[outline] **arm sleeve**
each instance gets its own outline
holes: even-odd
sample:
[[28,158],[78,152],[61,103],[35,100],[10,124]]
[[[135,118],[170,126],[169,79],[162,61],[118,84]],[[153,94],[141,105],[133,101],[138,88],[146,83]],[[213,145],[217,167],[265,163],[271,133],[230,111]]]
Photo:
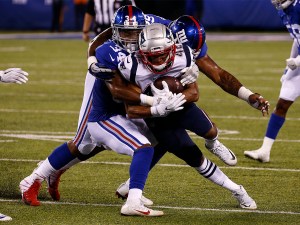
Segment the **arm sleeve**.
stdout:
[[196,59],[196,60],[201,58],[205,56],[207,53],[208,47],[206,43],[207,42],[205,42],[202,47],[199,54],[198,55],[195,59]]
[[131,70],[132,66],[132,60],[131,55],[127,55],[129,56],[126,56],[125,60],[121,62],[118,64],[118,68],[121,74],[126,80],[130,81]]
[[89,0],[87,4],[86,11],[86,13],[90,14],[91,16],[95,17],[94,1],[95,0]]

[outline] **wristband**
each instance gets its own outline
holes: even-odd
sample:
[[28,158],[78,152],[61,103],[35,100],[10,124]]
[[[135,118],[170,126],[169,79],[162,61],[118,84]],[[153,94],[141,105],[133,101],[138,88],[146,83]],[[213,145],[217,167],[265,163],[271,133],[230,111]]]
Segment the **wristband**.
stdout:
[[140,94],[140,97],[141,105],[145,105],[152,106],[153,104],[153,98],[154,97],[143,94]]
[[88,31],[83,31],[84,35],[85,34],[89,33],[89,29]]
[[243,86],[239,89],[238,94],[238,96],[239,98],[248,102],[249,96],[255,93],[253,93],[253,92]]
[[87,60],[88,68],[89,69],[91,65],[91,64],[96,63],[98,62],[95,56],[90,56],[90,58],[89,56]]
[[159,116],[159,114],[156,107],[155,106],[151,106],[153,107],[150,107],[151,114],[154,118],[155,117]]

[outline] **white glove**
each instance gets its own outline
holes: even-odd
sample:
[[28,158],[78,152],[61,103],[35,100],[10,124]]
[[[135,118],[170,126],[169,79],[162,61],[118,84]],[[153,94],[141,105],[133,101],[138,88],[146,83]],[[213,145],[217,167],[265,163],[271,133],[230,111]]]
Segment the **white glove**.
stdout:
[[180,81],[182,84],[184,86],[188,84],[194,83],[197,79],[199,75],[199,71],[198,67],[194,62],[193,65],[189,67],[187,67],[181,70],[181,79]]
[[298,67],[300,67],[300,56],[299,54],[296,58],[292,58],[286,59],[287,66],[292,70],[294,70]]
[[159,104],[150,108],[152,116],[155,117],[164,117],[168,115],[170,113],[176,111],[182,110],[183,108],[182,104],[183,105],[186,101],[185,97],[186,96],[181,93],[177,94],[173,94],[170,96],[168,96],[162,97],[162,99]]
[[161,90],[155,87],[153,83],[151,83],[151,91],[153,95],[154,96],[164,96],[170,94],[168,93],[172,93],[169,90],[168,84],[164,81],[162,81],[163,89]]
[[4,71],[0,71],[0,81],[6,83],[13,83],[22,84],[27,82],[28,80],[27,76],[29,75],[28,73],[22,70],[20,69],[22,68],[10,68]]
[[153,95],[154,96],[150,96],[143,94],[140,95],[141,105],[155,106],[159,104],[161,101],[163,97],[170,96],[172,95],[172,92],[170,92],[167,83],[164,81],[162,81],[163,89],[161,90],[155,87],[153,83],[151,83],[151,91]]

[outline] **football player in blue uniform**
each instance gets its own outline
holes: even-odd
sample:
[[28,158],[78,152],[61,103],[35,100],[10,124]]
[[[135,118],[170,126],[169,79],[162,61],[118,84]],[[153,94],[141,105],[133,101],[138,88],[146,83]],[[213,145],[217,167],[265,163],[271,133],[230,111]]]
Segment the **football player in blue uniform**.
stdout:
[[[142,193],[145,183],[154,151],[150,141],[139,131],[139,127],[131,121],[126,118],[124,104],[114,101],[118,99],[115,94],[113,99],[111,92],[117,93],[114,89],[114,83],[120,81],[115,78],[109,81],[105,81],[100,79],[95,80],[93,86],[93,93],[89,96],[94,100],[90,103],[93,107],[87,107],[88,125],[82,132],[89,131],[96,143],[97,144],[104,145],[106,149],[112,149],[121,154],[126,154],[133,157],[130,169],[131,180],[129,194],[126,202],[121,209],[121,214],[126,215],[157,216],[163,215],[163,211],[154,210],[147,208],[141,201]],[[145,24],[144,15],[140,9],[132,6],[125,6],[118,10],[112,23],[114,30],[113,40],[109,40],[98,48],[97,61],[106,68],[117,70],[118,63],[128,54],[128,50],[133,50],[137,47],[138,35]],[[38,193],[41,183],[46,176],[42,174],[41,165],[29,176],[21,181],[20,186],[24,202],[33,206],[40,204],[37,198]],[[178,95],[171,95],[166,99],[160,98],[160,101],[152,97],[153,101],[152,107],[157,110],[163,111],[167,114],[173,111],[181,110],[183,102],[184,95],[180,94]],[[74,160],[74,156],[60,149],[48,157],[47,162],[41,164],[50,165],[55,169],[67,164]],[[92,148],[77,149],[84,155],[90,153]],[[131,93],[127,93],[127,89],[123,89],[122,94],[123,101]],[[140,103],[140,98],[139,96],[136,103]]]
[[300,0],[272,0],[273,5],[278,9],[278,13],[283,23],[287,28],[288,31],[293,39],[293,43],[291,51],[290,56],[286,61],[287,66],[281,78],[281,83],[282,83],[278,101],[277,102],[275,109],[271,115],[267,128],[266,133],[262,145],[259,149],[251,151],[245,151],[244,155],[252,159],[257,160],[261,162],[270,162],[270,154],[272,146],[279,132],[285,121],[286,115],[290,107],[293,103],[300,95],[300,36],[299,32],[300,22]]

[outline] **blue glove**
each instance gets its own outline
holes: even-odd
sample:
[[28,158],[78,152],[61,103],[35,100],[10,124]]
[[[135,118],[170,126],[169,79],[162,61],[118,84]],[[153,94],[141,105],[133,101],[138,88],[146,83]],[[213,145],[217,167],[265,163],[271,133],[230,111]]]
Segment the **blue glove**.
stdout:
[[102,64],[98,63],[92,63],[89,68],[89,73],[96,77],[96,78],[104,80],[109,80],[113,78],[114,76],[114,71],[103,66]]

